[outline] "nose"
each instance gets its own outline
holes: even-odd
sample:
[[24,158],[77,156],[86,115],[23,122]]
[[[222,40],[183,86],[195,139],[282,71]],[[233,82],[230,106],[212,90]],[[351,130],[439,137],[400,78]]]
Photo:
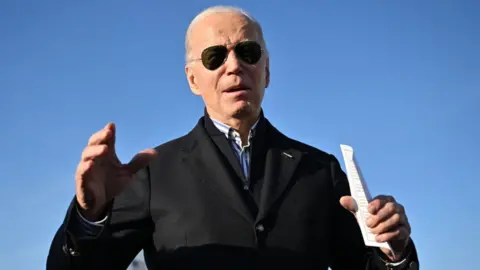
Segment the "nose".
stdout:
[[231,50],[229,53],[225,63],[226,69],[227,74],[237,74],[241,72],[241,65],[240,61],[236,56],[234,50]]

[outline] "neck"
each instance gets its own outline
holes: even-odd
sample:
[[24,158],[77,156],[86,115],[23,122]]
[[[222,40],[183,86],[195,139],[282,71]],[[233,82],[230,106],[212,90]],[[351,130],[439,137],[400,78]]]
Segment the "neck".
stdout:
[[239,133],[242,140],[242,144],[248,142],[248,137],[251,129],[257,120],[260,114],[260,110],[257,112],[253,112],[246,114],[244,114],[239,117],[222,115],[215,112],[207,107],[207,112],[210,116],[216,120],[221,122],[233,128]]

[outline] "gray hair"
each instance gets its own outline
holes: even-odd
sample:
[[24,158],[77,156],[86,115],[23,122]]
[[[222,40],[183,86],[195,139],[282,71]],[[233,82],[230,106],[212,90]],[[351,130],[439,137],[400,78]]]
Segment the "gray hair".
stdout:
[[214,14],[229,13],[234,13],[243,16],[251,23],[252,23],[258,36],[260,40],[259,41],[266,55],[268,55],[268,50],[267,50],[262,28],[259,22],[252,16],[242,9],[237,7],[229,6],[224,6],[220,5],[216,6],[210,7],[204,10],[195,17],[191,22],[186,32],[185,41],[185,61],[189,62],[190,58],[191,47],[190,40],[193,29],[197,23],[210,15]]

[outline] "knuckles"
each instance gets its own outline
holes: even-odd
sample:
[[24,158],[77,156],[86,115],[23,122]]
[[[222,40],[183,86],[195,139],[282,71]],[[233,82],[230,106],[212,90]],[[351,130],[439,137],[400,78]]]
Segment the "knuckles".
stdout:
[[387,203],[385,207],[387,211],[391,213],[396,212],[396,207],[395,203],[391,202]]

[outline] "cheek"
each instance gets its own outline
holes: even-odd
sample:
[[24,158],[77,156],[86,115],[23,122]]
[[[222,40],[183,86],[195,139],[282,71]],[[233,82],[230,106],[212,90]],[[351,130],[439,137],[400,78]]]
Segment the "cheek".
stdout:
[[202,92],[202,96],[207,99],[211,99],[215,97],[217,95],[218,91],[217,92],[218,87],[219,77],[220,77],[217,72],[209,72],[205,71],[199,78],[199,80],[198,84]]
[[[251,82],[254,84],[258,87],[261,88],[265,86],[265,76],[266,74],[263,67],[256,67],[253,71],[252,69],[251,77],[253,81]],[[261,69],[263,68],[263,70]]]
[[212,86],[214,83],[216,75],[216,74],[203,68],[197,72],[196,76],[198,85],[202,91],[203,92],[207,91],[212,88]]

